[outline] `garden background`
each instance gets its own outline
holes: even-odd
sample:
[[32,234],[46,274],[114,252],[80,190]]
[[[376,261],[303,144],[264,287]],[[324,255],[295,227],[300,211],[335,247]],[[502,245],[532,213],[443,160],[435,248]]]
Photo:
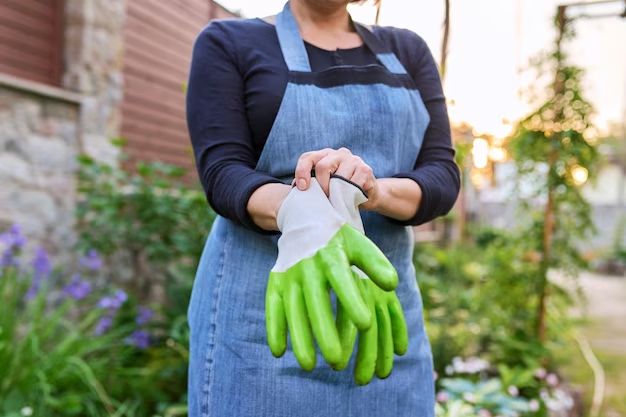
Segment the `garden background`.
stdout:
[[[193,42],[200,29],[214,19],[255,17],[279,11],[283,1],[129,0],[0,0],[0,347],[0,416],[185,416],[188,349],[187,306],[196,267],[214,216],[196,179],[185,123],[184,92]],[[454,210],[443,218],[416,228],[415,264],[435,359],[438,417],[503,416],[626,416],[626,157],[626,0],[566,4],[555,1],[514,0],[423,3],[400,0],[383,0],[377,8],[368,3],[350,8],[357,21],[407,27],[423,35],[439,63],[449,106],[458,163],[463,173],[463,188]]]

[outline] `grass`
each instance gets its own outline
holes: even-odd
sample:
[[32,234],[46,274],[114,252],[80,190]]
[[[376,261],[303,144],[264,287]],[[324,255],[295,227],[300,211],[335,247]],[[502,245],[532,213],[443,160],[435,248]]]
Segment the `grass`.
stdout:
[[[578,332],[588,339],[593,350],[604,370],[606,379],[606,387],[603,405],[600,413],[601,417],[626,417],[626,350],[612,344],[606,344],[607,340],[620,342],[626,344],[626,329],[617,330],[612,326],[607,326],[606,320],[593,319],[578,323]],[[557,352],[557,361],[563,375],[574,387],[580,388],[584,391],[585,411],[589,411],[593,394],[594,384],[594,374],[584,358],[576,342],[572,340],[567,346]]]

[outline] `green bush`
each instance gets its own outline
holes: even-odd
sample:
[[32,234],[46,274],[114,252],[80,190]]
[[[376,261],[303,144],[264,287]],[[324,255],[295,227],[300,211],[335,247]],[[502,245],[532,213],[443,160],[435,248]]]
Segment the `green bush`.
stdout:
[[[419,245],[415,254],[417,277],[423,297],[426,324],[431,341],[436,371],[442,374],[449,363],[457,356],[486,355],[488,359],[496,363],[509,366],[529,366],[545,355],[549,355],[546,345],[539,343],[535,336],[535,308],[538,301],[536,293],[539,265],[535,254],[528,248],[524,237],[517,237],[514,232],[507,232],[495,229],[485,229],[474,232],[474,243],[455,244],[444,248],[431,245]],[[555,310],[550,322],[553,327],[559,326],[559,332],[551,332],[552,342],[558,342],[567,330],[568,322],[565,318],[564,309],[568,300],[564,293],[557,293],[550,306]]]
[[117,166],[99,162],[85,155],[79,157],[78,187],[79,199],[77,214],[80,248],[95,248],[108,259],[110,269],[118,259],[128,259],[136,294],[141,297],[148,297],[150,284],[167,281],[176,287],[188,284],[202,252],[205,240],[211,227],[215,214],[208,206],[203,192],[199,187],[186,184],[183,180],[186,173],[185,169],[156,162],[148,163],[138,162],[132,171],[121,169]]

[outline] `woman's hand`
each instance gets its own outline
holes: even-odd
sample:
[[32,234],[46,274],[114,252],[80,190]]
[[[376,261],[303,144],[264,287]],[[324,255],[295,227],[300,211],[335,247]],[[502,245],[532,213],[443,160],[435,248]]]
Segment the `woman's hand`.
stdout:
[[409,220],[415,216],[421,203],[422,197],[422,190],[416,181],[406,178],[386,178],[378,179],[374,176],[372,168],[359,157],[353,154],[346,148],[335,149],[325,149],[305,153],[299,158],[295,173],[295,183],[300,190],[308,189],[311,178],[311,170],[315,167],[315,176],[325,193],[329,195],[330,174],[340,175],[361,187],[368,194],[369,200],[358,207],[362,210],[375,211],[388,217],[402,221]]
[[295,178],[296,186],[301,190],[306,190],[310,184],[311,174],[311,170],[315,167],[315,177],[327,196],[329,195],[330,174],[335,174],[343,177],[351,181],[361,187],[368,195],[368,201],[359,207],[364,210],[376,210],[379,204],[381,194],[379,184],[373,173],[372,168],[368,165],[359,157],[353,154],[346,148],[341,148],[337,150],[331,149],[325,149],[305,153],[299,158],[295,172]]

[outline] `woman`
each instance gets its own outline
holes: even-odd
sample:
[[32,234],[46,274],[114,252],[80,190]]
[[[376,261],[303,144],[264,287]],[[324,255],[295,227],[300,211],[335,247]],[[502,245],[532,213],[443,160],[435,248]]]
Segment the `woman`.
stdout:
[[[437,67],[424,40],[410,31],[384,27],[367,28],[352,21],[347,11],[349,0],[291,0],[276,18],[214,21],[202,31],[195,42],[187,98],[188,124],[200,178],[211,206],[218,214],[198,268],[189,310],[191,345],[189,388],[190,416],[418,416],[434,416],[432,356],[424,328],[421,299],[412,262],[413,240],[411,225],[420,225],[451,210],[459,190],[459,172],[455,163],[447,112]],[[394,265],[400,279],[396,291],[404,312],[410,338],[406,355],[395,358],[393,371],[387,379],[375,379],[365,387],[356,385],[351,371],[336,372],[320,359],[312,372],[303,371],[290,350],[280,359],[274,358],[268,347],[265,329],[265,294],[268,276],[277,258],[278,213],[294,182],[298,190],[307,192],[317,183],[328,196],[331,173],[341,176],[360,186],[370,197],[361,207],[365,232]]]

